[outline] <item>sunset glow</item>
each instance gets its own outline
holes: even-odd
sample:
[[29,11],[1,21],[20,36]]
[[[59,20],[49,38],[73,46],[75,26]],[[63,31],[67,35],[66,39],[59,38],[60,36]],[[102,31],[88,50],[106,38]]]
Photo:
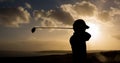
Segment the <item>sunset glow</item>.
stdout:
[[75,20],[79,19],[83,19],[90,28],[85,31],[89,32],[91,34],[91,38],[90,39],[87,43],[89,51],[90,50],[115,50],[120,50],[120,32],[119,34],[120,28],[120,0],[48,0],[50,1],[44,0],[0,0],[0,50],[10,50],[27,51],[31,51],[52,50],[64,50],[70,50],[70,45],[69,40],[71,36],[72,36],[74,32],[73,29],[66,30],[66,29],[59,30],[55,29],[56,30],[47,29],[43,30],[45,29],[36,30],[36,32],[32,33],[31,30],[34,26],[38,26],[43,27],[47,26],[50,27],[67,27],[67,26],[72,28],[72,26]]
[[99,26],[96,24],[92,23],[88,23],[89,28],[90,27],[87,31],[88,32],[91,34],[93,40],[94,39],[98,39],[100,34]]

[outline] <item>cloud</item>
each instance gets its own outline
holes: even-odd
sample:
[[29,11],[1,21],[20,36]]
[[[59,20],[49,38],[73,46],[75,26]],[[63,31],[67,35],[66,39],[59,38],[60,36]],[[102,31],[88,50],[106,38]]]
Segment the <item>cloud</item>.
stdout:
[[[119,29],[120,25],[120,9],[118,8],[111,7],[110,10],[102,10],[98,12],[98,16],[97,17],[100,21],[104,23],[109,22],[108,26],[109,24],[110,26],[110,28],[108,30],[112,30],[112,33],[110,35],[114,38],[120,40],[120,33],[119,35],[120,27]],[[110,32],[111,31],[109,31],[109,32]]]
[[54,22],[53,26],[54,25],[61,23],[68,25],[72,24],[73,20],[72,16],[67,12],[66,12],[61,9],[56,9],[58,10],[50,10],[45,12],[44,10],[38,10],[34,11],[34,14],[35,20],[43,19],[41,20],[46,21],[50,23],[50,22],[53,23]]
[[65,11],[70,13],[74,18],[75,19],[81,18],[82,16],[86,17],[84,16],[89,16],[90,17],[94,15],[96,13],[97,9],[95,5],[89,2],[83,1],[81,2],[77,2],[74,4],[65,4],[61,5],[61,8]]
[[111,7],[111,9],[109,10],[104,10],[98,11],[97,18],[102,21],[104,22],[108,22],[108,21],[113,23],[116,24],[114,23],[118,24],[119,23],[120,24],[119,22],[120,18],[119,19],[120,15],[120,9]]
[[25,3],[26,8],[31,9],[32,7],[29,3]]
[[102,12],[98,12],[98,14],[97,18],[102,21],[107,22],[107,21],[111,21],[112,17],[110,14],[110,12],[106,11],[100,11]]
[[118,5],[120,5],[120,0],[114,0],[114,3]]
[[35,10],[33,13],[34,18],[36,21],[40,21],[41,26],[52,26],[56,25],[52,19],[48,17],[49,11],[45,12],[44,10]]
[[120,9],[116,8],[110,8],[112,9],[111,14],[113,19],[112,23],[116,25],[120,26]]
[[119,40],[120,40],[120,34],[116,35],[113,36],[113,37]]
[[89,2],[86,2],[84,1],[80,3],[75,3],[77,4],[73,5],[73,9],[80,15],[85,16],[93,16],[94,15],[96,10],[96,6]]
[[60,8],[61,9],[54,10],[50,12],[51,14],[50,13],[50,18],[56,19],[54,20],[64,23],[62,24],[71,25],[72,24],[74,20],[72,16],[71,17],[70,13],[64,11]]
[[29,12],[22,7],[17,7],[19,8],[0,8],[0,25],[11,27],[19,27],[19,24],[29,23],[30,19],[30,15]]
[[56,22],[54,23],[58,24],[58,22],[66,25],[72,25],[72,24],[76,18],[77,19],[81,17],[79,16],[93,16],[95,13],[96,9],[95,5],[91,4],[93,3],[82,1],[84,2],[78,2],[74,4],[62,4],[60,7],[53,10],[54,9],[46,11],[44,10],[36,10],[33,12],[34,18],[35,20],[39,20],[40,19],[41,21],[45,21],[48,20],[46,21]]
[[[63,25],[73,25],[71,24],[75,21],[74,20],[81,18],[85,18],[85,16],[87,20],[87,17],[94,17],[98,20],[96,21],[100,21],[104,23],[107,22],[111,22],[111,23],[113,22],[116,27],[116,24],[120,25],[119,21],[120,19],[119,20],[120,14],[120,9],[113,6],[113,8],[111,4],[109,7],[109,9],[103,9],[106,8],[111,2],[112,1],[108,2],[110,0],[102,0],[102,2],[99,2],[104,5],[100,5],[104,7],[99,8],[97,5],[98,4],[94,4],[95,2],[94,3],[89,1],[81,1],[71,4],[66,3],[68,4],[61,4],[61,6],[59,6],[59,7],[55,9],[51,9],[47,11],[43,9],[41,10],[36,10],[33,12],[34,18],[34,19],[43,22],[41,23],[45,25],[47,21],[47,26],[49,22],[51,26],[51,22],[53,25],[65,24]],[[104,6],[105,4],[107,6]],[[115,3],[114,4],[115,6]]]

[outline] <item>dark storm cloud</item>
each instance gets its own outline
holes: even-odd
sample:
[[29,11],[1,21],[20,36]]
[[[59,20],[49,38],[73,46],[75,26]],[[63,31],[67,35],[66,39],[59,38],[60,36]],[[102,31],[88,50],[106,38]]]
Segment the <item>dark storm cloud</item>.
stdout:
[[18,24],[29,23],[30,17],[30,16],[29,12],[22,7],[17,7],[19,8],[0,8],[0,25],[13,27],[17,27],[20,25]]

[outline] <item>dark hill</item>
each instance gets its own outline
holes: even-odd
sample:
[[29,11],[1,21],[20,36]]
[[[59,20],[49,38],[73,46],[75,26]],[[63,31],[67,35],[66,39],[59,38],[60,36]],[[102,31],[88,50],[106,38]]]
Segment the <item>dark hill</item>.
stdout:
[[[25,57],[0,57],[0,63],[72,63],[72,58],[71,60],[72,54],[70,53],[66,54],[68,53],[64,54],[60,54],[56,55],[58,54],[53,55],[49,55],[37,56],[30,56],[28,57],[29,56]],[[120,51],[105,51],[103,52],[98,52],[88,53],[87,60],[88,63],[120,63]],[[50,53],[51,52],[52,54],[52,51],[43,51],[43,53],[46,52],[46,53],[49,52]],[[56,53],[56,52],[59,53],[57,51],[53,51]],[[66,51],[61,52],[63,51],[60,52],[64,53]],[[40,53],[42,52],[38,52],[36,53]]]

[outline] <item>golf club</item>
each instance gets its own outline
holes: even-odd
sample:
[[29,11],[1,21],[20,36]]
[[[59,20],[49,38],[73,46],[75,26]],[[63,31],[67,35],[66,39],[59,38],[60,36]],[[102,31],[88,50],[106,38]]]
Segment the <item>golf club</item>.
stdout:
[[36,29],[40,28],[41,29],[74,29],[70,27],[44,27],[36,26],[32,28],[31,31],[33,34],[36,30]]

